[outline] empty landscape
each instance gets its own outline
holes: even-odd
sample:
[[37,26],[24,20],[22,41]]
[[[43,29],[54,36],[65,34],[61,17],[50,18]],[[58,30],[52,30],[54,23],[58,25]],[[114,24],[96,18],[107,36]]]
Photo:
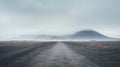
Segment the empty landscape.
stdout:
[[0,44],[0,67],[120,67],[120,41],[48,41],[44,42],[40,41],[1,41]]
[[0,67],[120,67],[120,0],[0,0]]

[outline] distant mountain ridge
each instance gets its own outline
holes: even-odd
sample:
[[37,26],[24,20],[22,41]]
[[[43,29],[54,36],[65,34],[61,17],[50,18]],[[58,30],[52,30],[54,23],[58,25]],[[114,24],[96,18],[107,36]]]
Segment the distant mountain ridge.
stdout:
[[117,38],[112,38],[104,35],[96,31],[92,30],[81,30],[83,31],[79,31],[71,35],[61,36],[45,35],[25,35],[20,38],[29,39],[55,39],[53,40],[58,39],[64,39],[62,40],[67,39],[82,39],[80,40],[85,39],[93,40],[104,39],[115,39]]

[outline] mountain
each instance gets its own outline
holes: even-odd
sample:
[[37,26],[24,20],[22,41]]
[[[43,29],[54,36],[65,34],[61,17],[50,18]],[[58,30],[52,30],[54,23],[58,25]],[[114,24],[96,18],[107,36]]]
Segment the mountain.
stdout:
[[71,36],[73,38],[86,39],[113,39],[109,37],[97,32],[98,31],[90,30],[82,30],[84,31],[80,31],[76,33]]
[[[64,40],[71,39],[69,40],[73,39],[71,40],[76,39],[80,40],[78,39],[83,40],[115,40],[118,38],[112,38],[104,35],[96,31],[92,30],[84,30],[80,31],[75,33],[76,34],[62,36],[58,36],[46,35],[38,35],[40,34],[36,35],[24,35],[19,37],[18,39],[34,39],[43,40],[41,39],[47,40],[45,39],[58,40],[56,39],[60,40]],[[120,39],[119,38],[119,40],[120,40]]]

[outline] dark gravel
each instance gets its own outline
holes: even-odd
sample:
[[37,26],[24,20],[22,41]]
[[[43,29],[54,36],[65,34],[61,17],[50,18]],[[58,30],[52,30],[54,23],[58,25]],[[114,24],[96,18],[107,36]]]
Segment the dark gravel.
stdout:
[[101,67],[120,67],[120,41],[100,41],[102,42],[98,41],[100,42],[92,41],[90,42],[65,42],[70,48],[74,50],[78,53],[83,55],[87,58],[93,62],[97,64]]

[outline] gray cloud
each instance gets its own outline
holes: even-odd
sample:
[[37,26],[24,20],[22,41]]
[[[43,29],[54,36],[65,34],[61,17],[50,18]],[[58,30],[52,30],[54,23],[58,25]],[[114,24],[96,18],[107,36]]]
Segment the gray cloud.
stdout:
[[17,36],[24,34],[47,34],[58,35],[71,34],[77,31],[85,29],[93,29],[99,31],[104,34],[107,35],[114,37],[120,37],[120,33],[119,29],[120,29],[119,25],[120,17],[120,3],[119,5],[120,1],[118,0],[103,0],[105,1],[97,0],[0,0],[0,33],[1,31],[0,35],[5,37],[12,36],[10,37]]

